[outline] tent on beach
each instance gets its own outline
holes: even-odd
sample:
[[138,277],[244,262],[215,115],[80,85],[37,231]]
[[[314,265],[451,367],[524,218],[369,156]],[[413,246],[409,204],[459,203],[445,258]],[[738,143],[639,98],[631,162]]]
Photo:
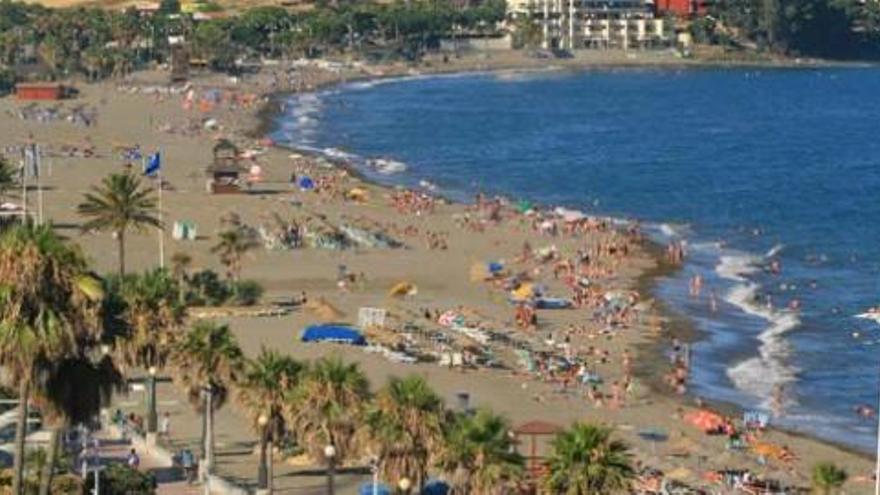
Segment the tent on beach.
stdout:
[[357,330],[351,327],[340,325],[313,325],[306,328],[303,332],[301,338],[302,342],[329,342],[344,343],[361,346],[368,345],[365,337]]

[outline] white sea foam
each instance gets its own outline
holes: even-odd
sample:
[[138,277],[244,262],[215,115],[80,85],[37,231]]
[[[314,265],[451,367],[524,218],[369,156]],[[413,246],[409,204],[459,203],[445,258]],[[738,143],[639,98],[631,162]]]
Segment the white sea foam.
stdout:
[[784,245],[780,243],[775,245],[766,253],[765,258],[772,258],[779,254],[784,248]]
[[715,269],[716,273],[722,278],[738,282],[743,282],[747,280],[747,276],[755,273],[759,271],[762,258],[756,256],[740,253],[735,254],[727,254],[720,257],[719,263]]
[[[770,324],[758,337],[759,342],[758,355],[738,363],[727,370],[727,374],[736,388],[763,400],[763,407],[770,408],[771,397],[778,386],[784,386],[796,380],[797,369],[789,365],[788,361],[792,348],[785,338],[785,334],[799,326],[801,322],[797,313],[786,310],[775,309],[757,300],[760,285],[748,280],[747,275],[757,272],[764,258],[743,254],[723,255],[715,271],[724,278],[738,283],[726,293],[725,300],[748,314],[765,320]],[[786,398],[786,402],[790,402],[790,398]]]
[[379,158],[377,159],[371,159],[367,161],[367,165],[374,169],[378,173],[384,175],[390,175],[403,172],[407,170],[407,165],[402,162],[385,158]]

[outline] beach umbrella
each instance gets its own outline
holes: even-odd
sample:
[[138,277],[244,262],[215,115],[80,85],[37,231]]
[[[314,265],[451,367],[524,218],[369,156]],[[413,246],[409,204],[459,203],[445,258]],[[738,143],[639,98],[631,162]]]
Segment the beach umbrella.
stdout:
[[315,185],[314,181],[308,176],[304,176],[299,179],[298,184],[300,189],[306,191],[304,190],[309,190],[314,189]]
[[414,284],[407,282],[399,282],[390,289],[388,295],[391,297],[399,297],[412,296],[418,294],[418,288]]
[[450,490],[449,486],[446,482],[439,480],[434,479],[427,482],[424,486],[422,490],[422,495],[447,495]]
[[534,296],[534,288],[533,284],[529,283],[523,283],[516,289],[511,292],[511,298],[518,301],[522,301],[530,299]]
[[517,203],[516,208],[519,213],[525,213],[533,209],[533,203],[529,201],[525,200],[521,200]]

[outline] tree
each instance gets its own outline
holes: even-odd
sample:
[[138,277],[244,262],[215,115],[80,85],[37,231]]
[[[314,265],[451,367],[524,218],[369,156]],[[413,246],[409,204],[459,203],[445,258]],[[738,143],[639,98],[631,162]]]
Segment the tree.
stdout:
[[369,387],[367,379],[356,363],[346,364],[337,357],[320,359],[313,363],[285,407],[285,415],[300,444],[305,446],[313,460],[322,460],[325,446],[331,445],[335,447],[338,461],[352,457],[358,450],[363,436],[362,424],[363,416],[369,396]]
[[53,363],[42,373],[34,391],[35,401],[39,407],[50,434],[47,450],[47,460],[43,469],[39,490],[39,495],[49,495],[52,487],[58,457],[59,441],[63,429],[71,425],[89,423],[100,413],[101,408],[109,405],[114,392],[123,391],[126,384],[124,378],[114,364],[109,355],[103,353],[97,345],[85,346],[75,355]]
[[845,470],[830,462],[823,462],[813,466],[811,479],[813,491],[823,495],[829,495],[838,491],[847,480],[848,476]]
[[427,478],[427,471],[442,443],[446,413],[442,399],[434,392],[422,376],[412,375],[403,379],[395,377],[390,378],[387,386],[378,393],[374,402],[374,406],[368,415],[368,423],[373,446],[378,457],[385,478],[395,485],[403,477],[411,478],[419,493]]
[[448,476],[452,483],[452,494],[468,494],[483,495],[512,493],[524,474],[524,459],[513,450],[514,443],[510,435],[511,427],[506,419],[482,408],[475,415],[459,414],[448,424],[438,465]]
[[177,284],[178,290],[178,303],[183,306],[186,302],[186,295],[185,284],[187,283],[188,273],[192,263],[192,257],[188,254],[184,252],[175,252],[171,257],[170,261],[172,268],[171,272]]
[[260,438],[260,461],[258,471],[259,489],[269,489],[271,481],[271,460],[267,460],[267,450],[271,454],[273,447],[282,437],[287,429],[283,414],[284,405],[291,393],[298,384],[304,369],[302,364],[291,358],[270,350],[262,349],[261,354],[255,359],[247,363],[239,392],[239,401],[249,416]]
[[552,444],[552,453],[549,459],[549,473],[545,480],[545,487],[553,493],[569,495],[593,495],[613,493],[627,489],[634,473],[631,463],[631,456],[625,443],[612,439],[610,428],[582,423],[577,423],[568,430],[557,435]]
[[181,9],[180,0],[161,0],[159,9],[159,13],[165,15],[176,14],[180,13]]
[[188,391],[189,396],[194,402],[202,404],[203,428],[205,432],[204,451],[204,473],[211,474],[214,463],[214,427],[213,414],[224,402],[230,389],[236,385],[243,371],[244,357],[236,339],[227,325],[221,325],[208,321],[198,321],[175,347],[170,360],[176,371],[175,379]]
[[[0,197],[15,184],[15,180],[16,172],[11,163],[4,157],[0,157]],[[0,86],[0,94],[4,89]]]
[[138,368],[148,371],[147,432],[156,433],[157,417],[155,398],[155,375],[157,371],[164,369],[184,317],[184,306],[180,304],[177,283],[165,269],[156,269],[137,276],[127,276],[124,284],[121,279],[113,292],[121,295],[120,324],[115,326],[114,347],[120,364],[126,368]]
[[125,274],[125,240],[128,230],[142,231],[149,227],[162,228],[162,224],[156,216],[156,202],[151,190],[143,187],[140,179],[131,173],[114,174],[103,179],[101,187],[93,187],[92,192],[86,193],[84,201],[78,205],[78,213],[87,219],[82,228],[85,232],[98,231],[109,231],[116,237],[118,252],[118,273],[121,279]]
[[251,230],[244,226],[236,226],[220,232],[218,243],[211,248],[211,252],[218,255],[220,262],[226,269],[228,278],[233,281],[239,281],[241,273],[241,264],[243,255],[259,246],[257,241]]
[[19,225],[5,231],[0,238],[0,365],[9,381],[17,384],[19,395],[19,413],[16,435],[14,467],[13,493],[21,493],[28,402],[35,382],[41,372],[51,368],[52,364],[72,354],[79,345],[95,338],[99,328],[100,301],[103,295],[97,282],[88,273],[84,258],[77,248],[66,244],[47,226]]

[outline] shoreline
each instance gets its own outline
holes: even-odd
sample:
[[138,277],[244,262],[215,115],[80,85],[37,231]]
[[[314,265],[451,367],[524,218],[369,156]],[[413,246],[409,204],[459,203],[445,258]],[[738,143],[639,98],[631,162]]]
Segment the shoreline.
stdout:
[[[255,114],[258,123],[245,134],[252,138],[267,137],[273,131],[275,122],[283,113],[279,108],[279,103],[297,95],[318,93],[332,89],[344,90],[346,85],[378,81],[398,82],[413,78],[462,77],[505,74],[524,74],[548,72],[580,73],[595,70],[638,70],[642,69],[675,70],[757,69],[778,70],[813,70],[827,68],[857,69],[875,67],[878,63],[864,62],[839,62],[822,60],[800,61],[789,59],[760,62],[746,60],[721,62],[698,60],[682,60],[680,64],[670,61],[647,63],[636,61],[617,63],[609,62],[598,64],[587,62],[560,66],[553,64],[543,67],[508,65],[465,70],[436,68],[421,73],[398,73],[371,75],[327,81],[307,91],[277,91],[264,95],[268,99]],[[650,297],[661,319],[669,324],[665,335],[666,339],[674,338],[691,345],[707,338],[709,334],[698,327],[692,318],[675,310],[665,301],[657,297],[656,289],[659,279],[679,271],[683,267],[669,264],[663,254],[664,246],[651,239],[645,239],[643,246],[657,264],[655,268],[646,270],[638,276],[635,284],[636,290]],[[706,407],[732,417],[741,417],[747,409],[733,402],[697,396],[689,390],[684,396],[676,396],[660,378],[670,365],[664,353],[667,344],[658,336],[652,336],[648,342],[636,344],[639,357],[648,363],[635,367],[636,374],[655,394],[668,398],[685,407],[694,407],[697,399]],[[344,159],[326,156],[321,150],[304,149],[296,146],[282,146],[273,142],[274,148],[293,151],[308,156],[320,156],[358,180],[383,190],[392,190],[395,186],[392,179],[385,183],[377,178],[369,177],[366,173]],[[868,460],[874,459],[871,452],[843,442],[821,437],[813,433],[772,425],[770,429],[789,435],[822,443]],[[629,221],[634,218],[596,213],[597,217],[616,220]],[[452,204],[468,204],[441,194],[430,193]],[[535,204],[543,208],[551,207],[539,200]]]
[[[667,472],[683,467],[698,475],[708,468],[743,469],[800,486],[809,485],[809,468],[817,461],[836,460],[855,476],[870,472],[864,454],[854,455],[830,441],[770,429],[763,441],[792,446],[803,458],[788,468],[775,460],[760,465],[750,451],[728,456],[721,438],[706,435],[681,419],[681,411],[693,411],[693,399],[649,381],[670,368],[664,352],[673,331],[683,340],[700,339],[699,330],[654,297],[651,288],[675,267],[663,264],[662,246],[633,242],[630,254],[617,260],[598,254],[599,268],[612,268],[595,276],[599,293],[639,290],[646,305],[617,332],[603,333],[605,322],[592,316],[591,310],[542,311],[538,331],[516,330],[504,293],[469,277],[467,268],[475,263],[515,257],[525,239],[540,246],[557,242],[565,256],[616,239],[610,230],[552,237],[536,234],[525,218],[509,210],[502,221],[477,232],[456,223],[456,217],[471,211],[463,201],[438,202],[437,211],[422,216],[396,210],[388,197],[394,186],[342,167],[326,168],[310,157],[293,158],[287,148],[271,147],[260,138],[277,119],[280,101],[301,91],[279,91],[279,74],[286,84],[305,82],[313,92],[378,78],[438,76],[490,71],[466,63],[457,70],[413,74],[408,67],[391,67],[381,74],[323,70],[287,72],[286,67],[270,68],[232,83],[226,76],[212,73],[194,75],[191,82],[197,94],[220,91],[228,103],[209,110],[184,108],[181,92],[169,92],[166,73],[137,72],[129,83],[82,84],[82,94],[74,104],[92,106],[101,114],[100,126],[82,129],[69,123],[18,119],[16,111],[24,104],[10,99],[0,100],[0,120],[13,130],[0,141],[6,147],[23,141],[30,134],[50,148],[94,142],[97,157],[61,157],[46,179],[46,215],[64,230],[79,225],[74,206],[99,178],[121,169],[117,146],[135,143],[163,149],[170,189],[165,199],[170,220],[193,221],[201,235],[195,240],[169,240],[168,254],[181,251],[192,256],[192,270],[221,270],[210,247],[220,226],[218,215],[233,208],[248,225],[257,226],[273,215],[299,222],[316,216],[333,225],[362,218],[410,246],[403,250],[363,249],[339,251],[306,248],[291,250],[260,249],[245,260],[243,276],[263,284],[267,301],[292,297],[308,290],[309,299],[327,297],[353,320],[360,307],[386,308],[395,314],[392,330],[407,322],[451,334],[422,318],[421,307],[443,310],[464,307],[482,324],[524,341],[535,353],[545,352],[544,337],[548,331],[558,336],[571,322],[584,327],[572,336],[580,354],[589,347],[609,354],[610,359],[584,358],[605,381],[601,393],[623,374],[620,358],[624,349],[634,354],[635,388],[623,407],[595,404],[581,387],[559,393],[554,382],[515,363],[511,351],[495,343],[493,349],[507,369],[451,370],[433,363],[400,364],[377,355],[331,345],[301,344],[296,333],[316,319],[302,310],[278,317],[219,316],[217,321],[229,324],[249,357],[264,347],[275,348],[303,362],[335,353],[362,367],[376,391],[389,376],[424,375],[451,407],[460,391],[470,392],[473,406],[491,408],[518,424],[540,418],[564,426],[578,420],[610,425],[640,461]],[[256,155],[265,179],[247,195],[206,195],[202,166],[210,163],[212,143],[224,136]],[[253,487],[253,436],[248,420],[234,406],[218,411],[220,474],[244,486]],[[174,450],[193,447],[198,440],[198,418],[170,384],[159,386],[160,405],[172,414]],[[360,186],[370,194],[366,202],[353,202],[331,193],[303,192],[289,185],[290,172],[338,182],[337,192]],[[110,235],[74,236],[99,272],[114,270]],[[127,256],[133,271],[156,266],[155,235],[134,235]],[[563,283],[549,275],[550,264],[510,262],[512,273],[540,268],[533,278],[547,287],[548,293],[568,294]],[[368,274],[364,287],[344,292],[337,287],[334,268],[341,264]],[[310,480],[303,465],[285,465],[278,467],[284,489],[307,487]],[[450,241],[449,251],[436,251],[423,244],[422,234],[403,234],[409,227],[445,233]],[[404,300],[390,300],[386,291],[402,280],[419,284],[419,295]],[[656,447],[640,437],[641,429],[654,427],[669,432],[669,444]],[[119,397],[113,407],[141,414],[139,402]],[[361,480],[354,472],[339,493],[349,495]],[[867,493],[863,480],[852,480],[848,493]],[[686,459],[674,454],[681,442],[691,444]],[[664,331],[653,334],[650,322],[665,320]],[[217,121],[218,130],[203,128],[208,119]],[[499,71],[530,71],[535,67],[503,68]],[[241,96],[251,103],[246,107],[236,104]]]

